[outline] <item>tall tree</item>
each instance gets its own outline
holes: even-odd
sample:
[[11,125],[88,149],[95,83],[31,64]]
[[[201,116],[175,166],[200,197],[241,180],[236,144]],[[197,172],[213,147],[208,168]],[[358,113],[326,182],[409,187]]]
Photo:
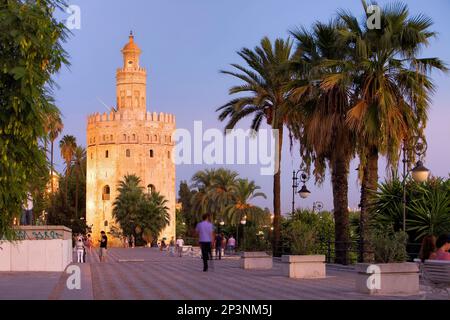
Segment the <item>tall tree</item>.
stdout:
[[59,7],[61,0],[45,0],[43,1],[2,1],[0,8],[0,45],[0,177],[0,238],[13,239],[14,235],[12,224],[14,218],[20,215],[23,202],[34,174],[46,166],[45,151],[39,147],[38,141],[45,138],[45,115],[55,109],[51,95],[52,82],[51,78],[67,61],[67,57],[61,43],[66,37],[66,29],[63,23],[56,20],[53,15],[55,7]]
[[68,193],[68,179],[70,175],[71,172],[72,162],[77,146],[75,137],[71,135],[65,135],[60,141],[59,145],[60,147],[61,155],[64,160],[66,164],[66,169],[65,176],[66,174],[65,185],[65,199],[67,205]]
[[191,190],[189,186],[186,181],[181,181],[178,193],[178,200],[181,204],[181,209],[179,215],[181,216],[182,222],[186,222],[186,235],[191,237],[195,237],[195,228],[196,224],[200,221],[199,215],[194,212],[192,204],[192,200],[196,193],[196,190]]
[[258,131],[264,119],[272,129],[278,130],[278,138],[276,142],[277,153],[279,162],[274,166],[278,169],[274,172],[273,183],[274,230],[273,245],[274,254],[279,255],[281,205],[281,155],[284,124],[287,119],[286,106],[290,104],[288,84],[291,79],[291,72],[283,66],[290,61],[292,44],[291,40],[276,39],[274,44],[266,37],[261,40],[260,45],[251,50],[245,47],[237,53],[247,63],[246,67],[236,64],[231,64],[238,71],[221,71],[240,80],[244,83],[231,87],[229,91],[230,95],[240,95],[216,110],[220,111],[219,120],[223,121],[228,119],[225,129],[233,129],[243,118],[252,117],[251,129]]
[[365,12],[365,19],[360,22],[350,12],[340,11],[339,17],[345,25],[341,32],[343,39],[353,51],[352,58],[354,73],[358,76],[356,80],[352,107],[347,114],[347,121],[350,127],[358,135],[358,153],[361,161],[360,170],[362,175],[361,206],[363,228],[362,235],[364,239],[368,238],[367,231],[369,207],[371,195],[376,191],[378,182],[378,162],[379,154],[385,155],[390,166],[397,167],[402,142],[417,134],[421,135],[427,121],[427,112],[430,102],[430,97],[434,90],[434,85],[428,74],[433,70],[447,70],[443,62],[437,58],[418,58],[421,51],[436,34],[429,29],[433,24],[431,19],[422,14],[411,16],[406,4],[396,3],[384,6],[381,10],[381,27],[377,29],[370,29],[365,22],[369,17],[367,1],[362,1]]
[[254,222],[255,225],[261,225],[261,222],[267,220],[265,216],[270,214],[251,202],[255,199],[261,197],[265,199],[268,197],[262,192],[258,190],[262,189],[254,183],[256,182],[245,179],[237,179],[236,185],[234,191],[233,201],[229,203],[224,212],[226,219],[230,225],[238,226],[240,222],[245,216],[250,221]]
[[294,137],[300,141],[302,159],[308,167],[313,162],[316,182],[323,182],[327,161],[331,174],[335,222],[336,262],[346,264],[349,241],[348,200],[348,178],[350,161],[353,156],[355,139],[345,120],[350,106],[350,94],[354,76],[347,69],[346,60],[348,56],[348,49],[345,43],[340,41],[339,28],[339,22],[331,21],[327,23],[315,22],[310,31],[304,28],[292,32],[297,44],[296,59],[290,65],[296,75],[291,85],[293,89],[292,97],[298,103],[297,116],[291,116],[288,125]]
[[50,170],[51,188],[51,192],[53,195],[54,191],[54,185],[53,181],[54,171],[54,142],[62,131],[64,126],[63,125],[60,114],[59,112],[55,113],[50,113],[48,117],[47,118],[48,123],[47,126],[48,134],[48,138],[50,141],[51,146],[50,147]]
[[76,185],[75,200],[75,217],[78,218],[78,207],[79,191],[79,187],[80,181],[85,184],[85,179],[86,157],[86,149],[80,146],[77,146],[74,153],[73,163],[75,176]]

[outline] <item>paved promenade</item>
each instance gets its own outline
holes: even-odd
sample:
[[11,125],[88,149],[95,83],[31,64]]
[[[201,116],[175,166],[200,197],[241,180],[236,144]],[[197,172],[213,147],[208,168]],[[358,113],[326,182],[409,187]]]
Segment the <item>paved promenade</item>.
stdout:
[[[251,299],[417,299],[423,299],[423,294],[415,296],[372,296],[355,293],[355,288],[354,272],[349,269],[327,266],[327,278],[314,280],[289,279],[281,274],[281,263],[275,262],[272,270],[254,271],[240,269],[239,259],[227,259],[213,262],[214,266],[207,273],[202,272],[202,261],[198,258],[182,257],[184,258],[172,257],[155,249],[145,248],[123,249],[113,248],[108,250],[108,262],[100,263],[95,251],[87,255],[88,263],[82,265],[82,290],[67,290],[65,283],[68,275],[55,273],[0,273],[0,299],[130,299],[189,299],[197,300],[220,299],[230,300]],[[446,299],[447,295],[428,294],[426,299]]]

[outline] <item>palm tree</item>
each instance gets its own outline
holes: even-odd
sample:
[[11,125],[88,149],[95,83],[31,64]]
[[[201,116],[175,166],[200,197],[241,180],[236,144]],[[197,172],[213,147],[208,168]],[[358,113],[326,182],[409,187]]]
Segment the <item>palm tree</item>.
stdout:
[[158,192],[153,192],[150,194],[144,194],[145,201],[141,201],[141,213],[140,226],[144,233],[148,238],[148,242],[151,242],[152,238],[157,238],[165,226],[169,224],[170,220],[169,209],[167,206],[167,199],[162,195]]
[[283,136],[283,128],[287,118],[287,107],[289,103],[289,90],[286,85],[291,79],[291,72],[283,66],[290,61],[292,44],[291,40],[276,39],[273,45],[269,39],[266,37],[261,40],[260,46],[255,47],[253,51],[247,48],[240,50],[237,54],[246,62],[247,68],[237,64],[231,64],[239,72],[221,71],[242,81],[243,84],[231,87],[229,91],[230,95],[239,94],[247,94],[233,99],[218,109],[220,111],[219,120],[223,121],[228,118],[225,129],[233,129],[240,120],[252,116],[251,129],[258,131],[264,119],[271,128],[278,131],[278,140],[276,144],[278,160],[273,178],[274,235],[273,242],[274,255],[278,255],[279,249],[281,208],[280,207],[281,172],[280,167]]
[[[352,107],[347,114],[347,121],[350,127],[358,135],[358,152],[361,162],[360,169],[362,177],[361,197],[362,237],[367,240],[367,225],[370,200],[370,194],[377,190],[378,178],[378,160],[379,154],[385,155],[391,168],[397,166],[401,144],[405,140],[416,134],[421,134],[427,120],[427,112],[434,86],[429,74],[433,69],[447,70],[443,62],[437,58],[418,58],[418,54],[436,34],[428,29],[432,26],[432,20],[424,15],[410,16],[406,4],[397,3],[383,7],[381,11],[381,29],[368,29],[365,22],[360,23],[351,13],[340,11],[339,16],[345,26],[340,31],[343,39],[353,51],[351,62],[354,62],[354,72],[357,76],[352,101]],[[366,13],[368,4],[363,0],[363,6]]]
[[259,197],[266,199],[266,196],[263,192],[257,191],[261,189],[260,187],[256,185],[254,181],[250,181],[247,179],[237,179],[236,187],[235,188],[234,201],[227,206],[224,212],[228,222],[231,225],[239,225],[239,224],[243,217],[247,217],[248,221],[252,221],[258,226],[263,219],[265,211],[259,207],[252,204],[251,202],[255,199]]
[[298,102],[297,116],[291,116],[288,126],[294,137],[300,140],[302,158],[307,165],[314,161],[314,172],[316,179],[319,183],[323,182],[327,161],[330,167],[333,196],[335,224],[336,263],[347,264],[347,248],[349,240],[348,201],[348,181],[349,165],[354,153],[354,136],[349,129],[345,119],[350,106],[350,95],[353,77],[347,70],[346,60],[348,53],[345,43],[340,42],[338,21],[331,21],[327,24],[316,22],[310,31],[303,28],[291,33],[297,41],[296,58],[291,64],[291,68],[296,72],[296,76],[291,85],[293,89],[292,97]]
[[216,173],[216,169],[207,169],[200,171],[196,172],[192,178],[192,188],[196,189],[197,191],[192,198],[192,207],[193,211],[202,214],[210,211],[212,204],[211,194],[209,191],[211,187],[214,183],[214,177]]
[[77,145],[76,144],[76,139],[74,136],[70,135],[65,135],[60,141],[59,145],[61,150],[61,155],[64,160],[66,164],[65,190],[65,199],[67,205],[68,189],[68,181],[72,164],[72,162]]
[[227,170],[227,169],[220,168],[218,169],[205,169],[207,170],[197,172],[192,179],[193,182],[192,187],[198,190],[194,195],[192,199],[193,210],[202,213],[211,213],[213,221],[218,218],[222,218],[223,212],[226,206],[233,201],[234,192],[238,173],[234,171]]
[[85,177],[86,155],[86,149],[80,146],[77,146],[74,153],[74,157],[73,161],[76,181],[75,203],[75,213],[77,218],[78,216],[78,205],[79,181],[81,177],[82,181]]
[[153,192],[148,194],[143,192],[143,187],[140,186],[141,182],[140,178],[135,175],[126,175],[119,183],[117,191],[118,195],[113,204],[113,217],[119,223],[124,235],[132,235],[136,236],[142,234],[146,238],[148,242],[157,237],[164,227],[168,225],[170,218],[167,205],[167,200],[159,192]]
[[213,178],[213,185],[209,188],[208,193],[210,198],[213,205],[212,210],[216,219],[223,219],[224,210],[229,204],[234,202],[235,196],[236,185],[238,174],[237,172],[228,170],[226,169],[220,168],[215,171]]
[[56,114],[56,115],[49,118],[48,135],[51,145],[50,153],[51,155],[50,161],[51,179],[51,189],[52,195],[54,192],[54,185],[53,181],[54,167],[53,165],[54,161],[54,142],[62,131],[64,126],[61,119],[60,114]]
[[119,183],[117,189],[118,195],[113,203],[113,211],[112,211],[114,219],[118,222],[125,235],[135,234],[135,229],[138,224],[139,218],[140,202],[144,194],[143,189],[140,185],[141,181],[139,177],[135,175],[125,175],[123,179]]

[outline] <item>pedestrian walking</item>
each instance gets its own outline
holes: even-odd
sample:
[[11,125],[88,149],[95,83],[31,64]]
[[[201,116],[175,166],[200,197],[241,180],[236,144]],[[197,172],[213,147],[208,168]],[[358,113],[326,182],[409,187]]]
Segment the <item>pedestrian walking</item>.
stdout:
[[87,247],[90,254],[91,251],[93,246],[93,242],[90,234],[88,234],[87,237]]
[[234,253],[236,242],[236,241],[232,234],[228,240],[227,244],[227,248],[230,254]]
[[135,239],[134,235],[131,235],[131,247],[134,248],[135,248]]
[[84,252],[84,245],[83,240],[81,236],[80,235],[77,239],[76,246],[75,244],[77,255],[77,263],[84,263],[84,256],[83,258]]
[[169,255],[171,256],[175,256],[175,241],[173,236],[172,236],[170,241],[169,244]]
[[212,224],[209,220],[211,215],[205,213],[202,217],[202,222],[198,223],[196,227],[196,231],[199,237],[199,242],[201,249],[203,264],[203,270],[204,272],[208,271],[208,261],[212,255],[211,252],[211,245],[213,241],[214,237],[214,228]]
[[224,234],[217,234],[215,238],[215,253],[216,259],[222,260],[221,259],[222,250],[223,235]]
[[167,238],[163,238],[160,244],[160,251],[161,251],[165,250],[166,246],[165,239]]
[[182,253],[184,244],[184,240],[183,240],[180,235],[176,241],[177,252],[179,257],[182,257]]
[[101,231],[101,240],[99,240],[100,244],[99,253],[100,262],[104,262],[106,260],[106,256],[107,244],[108,239],[105,232],[103,231]]

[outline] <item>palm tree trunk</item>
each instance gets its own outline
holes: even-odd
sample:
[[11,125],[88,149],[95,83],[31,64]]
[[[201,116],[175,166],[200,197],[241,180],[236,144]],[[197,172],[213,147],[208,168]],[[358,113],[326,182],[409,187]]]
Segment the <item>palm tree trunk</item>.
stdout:
[[377,190],[378,182],[378,149],[375,145],[369,148],[367,156],[367,163],[364,169],[361,189],[361,214],[360,229],[361,242],[362,260],[365,262],[370,262],[374,256],[371,252],[371,247],[369,242],[369,227],[370,215],[369,208],[372,194]]
[[52,139],[51,144],[51,191],[52,195],[54,194],[53,175],[53,164],[54,148],[54,142]]
[[66,170],[65,183],[65,204],[67,208],[68,202],[68,181],[70,173],[70,171],[68,170]]
[[79,186],[78,175],[76,172],[76,184],[75,205],[75,216],[77,220],[78,217],[78,200]]
[[278,140],[277,144],[278,150],[278,163],[275,164],[275,169],[278,169],[273,177],[273,199],[274,215],[273,226],[274,230],[273,237],[273,256],[280,256],[280,229],[281,207],[281,156],[283,136],[283,124],[277,128],[278,130]]
[[342,153],[332,161],[331,175],[333,192],[334,215],[335,221],[335,262],[344,265],[348,264],[349,231],[348,202],[348,182],[349,164],[348,155]]

